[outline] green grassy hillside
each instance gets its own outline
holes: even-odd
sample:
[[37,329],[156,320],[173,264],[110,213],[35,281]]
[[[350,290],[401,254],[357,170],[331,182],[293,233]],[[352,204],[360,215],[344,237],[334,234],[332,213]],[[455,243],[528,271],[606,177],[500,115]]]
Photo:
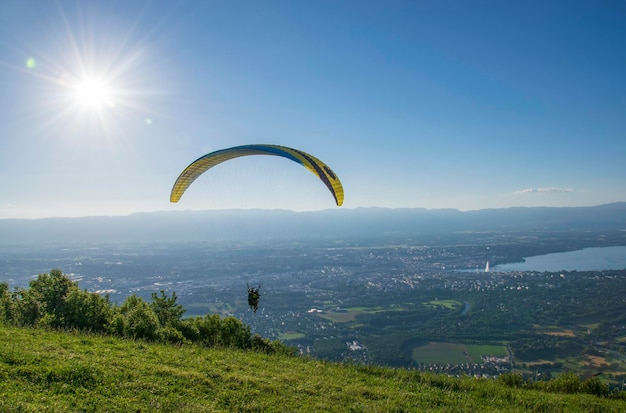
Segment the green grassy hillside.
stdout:
[[478,412],[495,411],[518,412],[626,412],[626,401],[599,397],[588,394],[562,394],[511,387],[500,381],[459,378],[402,370],[374,367],[362,367],[331,363],[291,356],[264,354],[252,351],[154,344],[111,337],[37,329],[0,327],[0,412],[101,412],[329,412]]

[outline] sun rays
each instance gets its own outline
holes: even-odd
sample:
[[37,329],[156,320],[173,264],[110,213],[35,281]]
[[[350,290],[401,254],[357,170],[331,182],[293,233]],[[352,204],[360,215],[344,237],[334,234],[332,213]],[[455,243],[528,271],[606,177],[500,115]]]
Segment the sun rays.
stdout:
[[[100,15],[94,20],[95,11],[87,7],[72,11],[58,9],[61,24],[40,42],[28,45],[29,54],[21,65],[13,64],[15,68],[27,75],[23,77],[25,93],[23,97],[31,102],[19,121],[36,127],[42,132],[61,132],[65,139],[75,136],[103,137],[109,140],[121,135],[129,136],[148,125],[152,127],[159,114],[157,108],[165,94],[163,66],[155,57],[154,44],[149,37],[136,35],[137,21],[121,19],[117,16]],[[27,42],[20,46],[15,49],[26,48]]]

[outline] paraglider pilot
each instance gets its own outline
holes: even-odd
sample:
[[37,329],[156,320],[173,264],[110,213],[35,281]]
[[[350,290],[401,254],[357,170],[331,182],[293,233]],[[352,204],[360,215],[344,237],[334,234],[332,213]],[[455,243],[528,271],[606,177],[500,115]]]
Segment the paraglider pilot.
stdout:
[[253,309],[255,313],[257,312],[260,295],[259,290],[260,288],[260,284],[258,288],[256,288],[248,286],[248,303],[250,307],[250,309]]

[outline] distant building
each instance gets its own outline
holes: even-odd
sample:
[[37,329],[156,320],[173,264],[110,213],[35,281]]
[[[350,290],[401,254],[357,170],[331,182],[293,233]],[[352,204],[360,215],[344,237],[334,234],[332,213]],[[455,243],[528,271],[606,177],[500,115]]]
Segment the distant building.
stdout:
[[353,351],[362,350],[366,349],[366,347],[360,344],[358,341],[355,340],[351,342],[346,342],[346,344],[349,350]]

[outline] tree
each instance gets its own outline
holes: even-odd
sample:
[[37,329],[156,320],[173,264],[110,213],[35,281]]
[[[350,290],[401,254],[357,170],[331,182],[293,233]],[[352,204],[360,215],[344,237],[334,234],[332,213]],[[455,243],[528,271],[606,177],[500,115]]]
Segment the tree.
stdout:
[[160,325],[157,316],[148,303],[141,298],[133,294],[127,298],[123,304],[117,310],[117,314],[115,315],[111,324],[112,329],[119,335],[135,338],[155,339],[157,336],[157,331]]
[[185,310],[182,305],[176,303],[177,297],[174,291],[169,297],[162,289],[159,294],[153,293],[150,304],[134,294],[129,296],[121,306],[112,307],[108,296],[103,296],[80,289],[77,282],[73,281],[60,270],[54,269],[48,274],[39,274],[36,280],[30,281],[30,289],[18,288],[13,292],[9,292],[8,283],[0,283],[0,325],[5,323],[21,326],[32,326],[43,325],[59,328],[74,328],[99,332],[106,332],[120,336],[180,344],[190,342],[198,343],[209,347],[218,346],[291,354],[291,349],[279,342],[271,342],[258,336],[252,337],[250,327],[233,317],[222,318],[215,314],[181,320]]
[[14,307],[12,298],[10,293],[9,288],[7,283],[0,283],[0,323],[7,323],[13,320],[14,314]]
[[251,347],[251,336],[250,327],[242,323],[239,319],[229,316],[222,320],[222,345],[232,347],[243,349]]
[[152,299],[150,306],[157,316],[161,327],[176,326],[179,322],[182,316],[186,310],[180,304],[176,304],[177,297],[175,292],[172,292],[171,297],[167,297],[165,291],[161,289],[159,297],[156,293],[152,293]]
[[66,312],[64,315],[64,326],[69,327],[100,332],[105,331],[112,315],[111,305],[108,296],[102,296],[75,288],[71,290],[65,299],[65,306]]
[[583,382],[581,385],[581,390],[582,392],[590,394],[601,397],[607,397],[610,393],[608,385],[604,383],[597,377],[591,377]]
[[577,393],[580,391],[581,384],[580,379],[577,375],[570,371],[567,372],[552,380],[548,384],[548,390],[555,392],[562,393],[572,394]]
[[34,326],[38,324],[44,314],[44,312],[40,303],[33,295],[30,290],[22,288],[18,288],[12,293],[13,313],[11,316],[13,324],[20,326]]
[[39,274],[38,278],[29,283],[31,296],[40,303],[44,315],[46,315],[46,322],[54,327],[66,327],[66,319],[68,311],[66,300],[67,295],[74,289],[78,289],[78,285],[58,269],[52,269],[49,274]]
[[221,319],[219,315],[215,314],[212,315],[208,314],[203,317],[195,317],[184,320],[182,324],[185,328],[182,328],[183,333],[187,339],[196,341],[205,346],[210,347],[220,345],[222,340],[221,323]]

